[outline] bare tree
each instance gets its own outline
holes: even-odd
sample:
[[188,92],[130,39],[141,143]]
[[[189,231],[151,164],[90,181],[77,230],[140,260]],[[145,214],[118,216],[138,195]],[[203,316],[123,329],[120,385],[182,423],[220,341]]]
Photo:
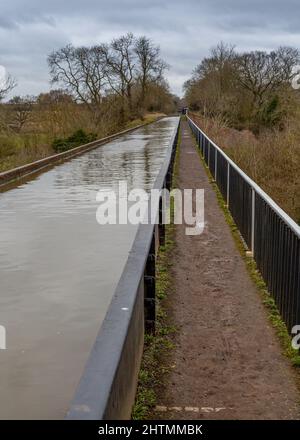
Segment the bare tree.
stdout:
[[[164,88],[163,75],[164,71],[167,67],[166,63],[159,57],[159,48],[154,46],[152,42],[145,37],[136,39],[131,32],[118,38],[114,39],[108,44],[100,44],[96,46],[76,48],[70,45],[52,53],[48,58],[52,83],[59,83],[63,89],[72,94],[78,102],[83,102],[98,116],[95,120],[100,120],[101,114],[100,110],[104,99],[113,99],[118,102],[119,115],[123,123],[127,116],[132,117],[138,114],[139,109],[144,106],[148,85],[152,83],[161,84]],[[139,92],[142,96],[138,98]]]
[[99,46],[99,52],[101,52],[106,62],[106,78],[112,90],[123,99],[127,98],[129,110],[132,111],[132,89],[134,81],[135,62],[134,55],[134,37],[132,33],[130,33],[113,40],[110,45],[103,45]]
[[294,68],[299,62],[299,50],[288,47],[281,47],[277,50],[269,53],[261,51],[256,51],[242,54],[237,56],[235,65],[238,73],[237,78],[242,87],[249,91],[252,96],[252,100],[254,109],[262,106],[266,97],[278,90],[283,86],[288,84],[296,74]]
[[11,106],[12,112],[12,119],[9,125],[16,131],[19,133],[31,119],[32,116],[33,106],[36,101],[36,98],[31,96],[19,97],[21,96],[16,96],[10,100],[8,104]]
[[152,82],[160,82],[163,78],[164,71],[169,67],[160,57],[160,48],[154,45],[150,39],[144,36],[142,36],[135,41],[135,48],[134,48],[137,58],[137,78],[141,87],[141,105],[143,108],[144,104],[148,85]]
[[192,77],[193,80],[199,80],[203,79],[209,75],[217,75],[221,83],[224,76],[227,76],[228,72],[232,73],[233,63],[236,56],[235,47],[231,45],[228,45],[222,42],[220,42],[217,46],[211,49],[209,57],[205,57],[198,66],[194,69]]
[[16,81],[11,75],[7,75],[7,77],[2,79],[2,82],[0,78],[0,101],[4,99],[10,91],[11,91],[17,86],[17,82]]
[[297,102],[297,97],[291,86],[291,81],[298,73],[296,67],[299,63],[299,50],[289,47],[282,47],[269,53],[262,51],[255,51],[237,54],[233,46],[220,43],[217,47],[211,50],[210,56],[203,59],[193,72],[192,77],[184,84],[185,95],[190,107],[209,116],[223,115],[239,128],[245,127],[257,130],[264,125],[275,125],[283,122],[286,113],[291,102]]
[[203,59],[201,63],[194,69],[191,79],[184,84],[184,88],[190,104],[196,108],[202,108],[204,112],[210,115],[219,114],[232,108],[235,72],[234,61],[236,55],[234,50],[234,46],[228,45],[221,42],[216,47],[211,49],[210,56]]
[[68,92],[72,93],[77,101],[84,103],[93,109],[100,106],[102,100],[103,88],[105,84],[105,73],[102,54],[97,46],[88,48],[84,47],[75,48],[71,44],[49,55],[48,62],[50,68],[51,82],[61,84]]

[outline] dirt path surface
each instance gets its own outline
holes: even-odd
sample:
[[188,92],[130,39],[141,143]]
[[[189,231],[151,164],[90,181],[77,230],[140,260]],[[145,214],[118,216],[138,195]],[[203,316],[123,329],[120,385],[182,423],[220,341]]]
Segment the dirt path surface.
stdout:
[[176,347],[173,352],[173,368],[168,380],[161,391],[154,417],[164,419],[300,419],[299,394],[296,383],[296,377],[288,361],[283,355],[277,338],[267,318],[266,312],[258,293],[248,274],[243,260],[236,246],[228,225],[218,204],[216,195],[208,180],[206,173],[199,159],[187,122],[182,123],[182,138],[179,165],[178,188],[205,188],[205,216],[206,226],[202,236],[185,236],[185,225],[178,225],[175,232],[176,248],[174,255],[172,274],[175,288],[170,295],[168,306],[172,320],[179,330],[174,339]]

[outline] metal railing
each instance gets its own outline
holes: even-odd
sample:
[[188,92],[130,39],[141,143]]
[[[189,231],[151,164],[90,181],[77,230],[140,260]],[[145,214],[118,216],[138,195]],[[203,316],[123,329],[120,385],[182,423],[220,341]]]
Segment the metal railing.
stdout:
[[195,137],[202,155],[217,185],[248,248],[252,253],[253,257],[270,293],[273,297],[290,334],[294,325],[300,325],[300,227],[250,178],[199,128],[191,118],[187,116],[189,125]]
[[[88,419],[93,420],[126,419],[130,418],[131,412],[135,397],[138,375],[143,351],[144,333],[155,331],[155,280],[156,256],[159,246],[165,242],[165,228],[162,222],[162,194],[155,213],[161,222],[157,224],[140,224],[126,264],[95,342],[66,418],[71,419]],[[152,188],[160,190],[165,188],[170,189],[172,182],[173,167],[176,151],[180,121],[179,118],[170,142],[164,162]]]

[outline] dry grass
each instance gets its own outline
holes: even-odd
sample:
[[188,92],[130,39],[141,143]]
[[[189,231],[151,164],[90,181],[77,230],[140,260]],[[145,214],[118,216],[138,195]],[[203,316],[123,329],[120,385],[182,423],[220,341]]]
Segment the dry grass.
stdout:
[[155,112],[151,113],[147,113],[142,117],[144,118],[138,118],[133,120],[126,124],[126,129],[131,128],[144,123],[149,123],[153,122],[158,118],[163,116],[167,116],[163,113]]
[[126,128],[130,128],[143,123],[154,121],[162,113],[148,113],[141,119],[134,120],[124,125],[120,124],[116,116],[116,109],[110,109],[110,113],[106,113],[98,122],[93,121],[91,113],[84,106],[63,103],[62,105],[57,105],[52,108],[44,108],[37,107],[33,111],[29,121],[21,132],[17,133],[9,128],[9,124],[5,124],[6,113],[5,115],[6,108],[0,106],[0,172],[8,170],[46,157],[56,153],[52,147],[52,142],[58,138],[65,138],[71,135],[79,129],[83,129],[87,133],[95,133],[98,139]]
[[229,127],[228,122],[222,118],[208,119],[194,115],[195,120],[212,139],[255,181],[297,222],[300,223],[300,126],[298,120],[295,118],[286,123],[284,129],[266,129],[256,136],[252,132],[247,130],[239,131]]
[[46,157],[54,153],[52,143],[55,138],[68,136],[81,127],[90,132],[94,128],[90,122],[91,117],[87,110],[80,106],[72,104],[57,104],[59,105],[43,107],[36,105],[33,109],[27,122],[20,132],[17,132],[11,127],[9,122],[13,111],[10,106],[0,105],[0,172]]
[[29,134],[24,135],[10,134],[0,134],[0,172],[5,171],[48,156],[55,153],[54,152],[51,146],[51,141],[47,135],[43,134]]

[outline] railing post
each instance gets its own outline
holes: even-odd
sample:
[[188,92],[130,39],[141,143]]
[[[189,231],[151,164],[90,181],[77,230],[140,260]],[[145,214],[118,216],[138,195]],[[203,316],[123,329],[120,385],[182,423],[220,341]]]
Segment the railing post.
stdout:
[[202,158],[203,156],[203,151],[202,147],[203,143],[202,134],[199,130],[199,133],[200,139],[199,146],[201,154]]
[[252,190],[252,201],[251,206],[252,204],[251,217],[251,248],[252,256],[254,257],[255,238],[255,199],[256,193],[253,187]]
[[215,181],[217,181],[217,160],[218,156],[217,154],[217,150],[215,147]]
[[155,334],[155,319],[156,315],[155,296],[155,278],[156,270],[155,266],[156,262],[155,249],[155,232],[154,232],[149,253],[148,256],[144,276],[144,295],[145,331],[147,333]]
[[230,189],[230,165],[228,161],[227,163],[227,195],[226,199],[227,207],[229,207]]
[[159,244],[161,245],[165,245],[165,226],[163,216],[163,202],[162,197],[160,197],[159,202],[159,240]]

